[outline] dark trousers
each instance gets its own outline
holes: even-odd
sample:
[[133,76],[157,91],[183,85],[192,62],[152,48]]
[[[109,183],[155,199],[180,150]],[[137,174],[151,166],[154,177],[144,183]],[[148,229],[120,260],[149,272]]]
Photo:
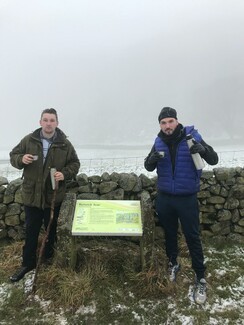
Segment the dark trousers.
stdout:
[[164,227],[165,236],[166,254],[170,262],[176,264],[178,253],[178,221],[180,221],[182,229],[191,257],[192,263],[192,267],[195,272],[198,279],[203,278],[205,270],[202,246],[199,234],[199,208],[196,194],[185,196],[176,196],[158,192],[156,203],[156,209],[160,223]]
[[[22,266],[35,267],[36,265],[36,254],[38,243],[38,239],[41,227],[44,224],[45,231],[47,229],[50,218],[51,209],[47,208],[43,210],[35,207],[31,207],[25,206],[25,219],[26,229],[25,233],[26,233],[25,243],[23,247],[23,259]],[[53,256],[54,251],[54,247],[57,240],[56,229],[57,231],[57,223],[60,207],[60,206],[54,208],[54,215],[47,242],[46,243],[44,253],[44,257],[48,259]]]

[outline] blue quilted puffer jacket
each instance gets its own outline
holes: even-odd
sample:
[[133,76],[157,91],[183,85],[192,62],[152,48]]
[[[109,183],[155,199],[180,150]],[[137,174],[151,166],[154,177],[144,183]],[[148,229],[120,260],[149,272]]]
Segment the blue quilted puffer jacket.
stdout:
[[[155,147],[156,151],[165,151],[165,156],[161,159],[160,159],[157,165],[158,183],[158,190],[159,190],[165,193],[176,195],[188,195],[193,194],[199,191],[200,185],[201,170],[196,170],[185,138],[179,143],[176,150],[175,165],[175,169],[173,172],[171,159],[169,149],[167,145],[161,138],[157,137],[155,140]],[[201,136],[193,126],[186,126],[185,128],[186,134],[191,134],[197,142],[201,142],[202,138]]]

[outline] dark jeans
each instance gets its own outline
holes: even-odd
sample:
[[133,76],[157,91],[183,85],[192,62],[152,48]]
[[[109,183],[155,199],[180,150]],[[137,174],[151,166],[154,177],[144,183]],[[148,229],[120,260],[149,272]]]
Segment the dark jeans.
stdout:
[[[45,230],[47,229],[50,218],[51,209],[47,208],[43,210],[35,207],[31,207],[25,206],[25,212],[26,234],[25,243],[23,247],[23,266],[34,267],[36,266],[36,254],[38,243],[38,239],[41,227],[44,223]],[[54,251],[54,247],[57,240],[56,229],[57,231],[57,222],[59,214],[60,206],[54,208],[54,215],[47,242],[46,243],[44,253],[44,257],[48,259],[53,256]]]
[[203,253],[201,241],[199,235],[199,208],[196,194],[185,196],[176,196],[158,192],[156,203],[156,209],[160,222],[164,229],[165,233],[166,254],[169,260],[174,264],[176,263],[178,252],[178,239],[177,235],[178,231],[178,219],[180,222],[192,260],[192,267],[196,274],[198,279],[203,278],[205,270]]

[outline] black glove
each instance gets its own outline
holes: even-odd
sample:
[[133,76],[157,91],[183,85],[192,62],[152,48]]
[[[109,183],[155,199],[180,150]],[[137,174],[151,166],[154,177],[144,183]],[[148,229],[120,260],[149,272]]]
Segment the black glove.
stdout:
[[149,156],[148,161],[149,164],[156,164],[159,160],[160,159],[162,158],[162,154],[161,156],[160,153],[156,151],[154,152]]
[[190,152],[192,154],[199,153],[200,155],[204,155],[206,150],[202,144],[198,143],[194,140],[193,139],[193,143],[194,143],[192,147],[191,145]]

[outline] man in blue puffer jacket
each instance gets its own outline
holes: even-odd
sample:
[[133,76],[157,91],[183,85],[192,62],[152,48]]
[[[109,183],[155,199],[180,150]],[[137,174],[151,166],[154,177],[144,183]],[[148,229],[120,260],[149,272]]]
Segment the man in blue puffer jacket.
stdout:
[[[158,118],[159,124],[161,129],[149,154],[145,160],[144,167],[149,171],[154,171],[157,167],[158,180],[157,185],[158,189],[158,193],[156,201],[156,210],[160,223],[163,227],[165,232],[165,238],[166,252],[169,262],[169,278],[172,282],[176,280],[176,275],[180,268],[180,266],[177,261],[178,251],[177,232],[178,234],[178,219],[180,222],[192,260],[192,267],[196,274],[196,279],[194,291],[194,296],[195,302],[201,304],[206,301],[206,285],[204,260],[202,246],[199,234],[199,212],[197,194],[200,188],[200,184],[201,170],[197,170],[194,164],[191,154],[198,153],[208,164],[213,165],[218,164],[218,154],[202,138],[194,126],[184,126],[178,122],[176,109],[168,107],[164,107],[161,111]],[[187,134],[191,134],[194,139],[194,145],[189,149],[186,139]]]

